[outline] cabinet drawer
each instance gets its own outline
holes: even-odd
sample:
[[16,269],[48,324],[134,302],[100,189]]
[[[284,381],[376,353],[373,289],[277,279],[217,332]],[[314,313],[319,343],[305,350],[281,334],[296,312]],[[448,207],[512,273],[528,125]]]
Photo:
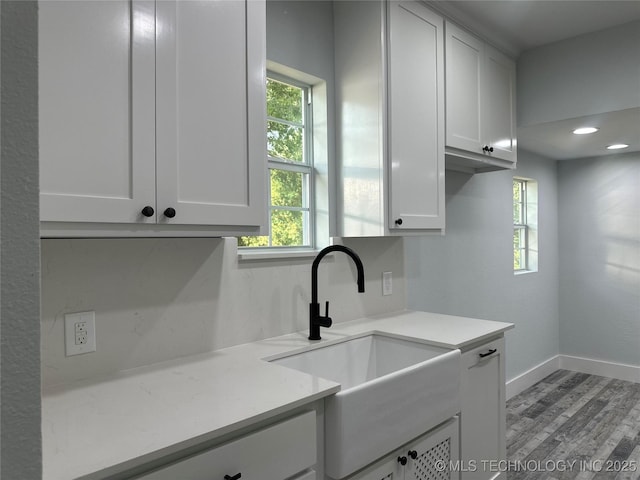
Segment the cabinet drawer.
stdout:
[[492,341],[483,344],[468,351],[462,353],[461,358],[461,363],[464,370],[471,368],[476,365],[483,363],[487,363],[491,358],[501,355],[504,347],[504,338],[497,338]]
[[[240,473],[242,480],[280,480],[287,478],[316,464],[316,416],[314,410],[240,438],[236,440],[149,473],[137,478],[141,480],[224,480],[226,475],[232,478]],[[303,479],[308,478],[302,474]]]

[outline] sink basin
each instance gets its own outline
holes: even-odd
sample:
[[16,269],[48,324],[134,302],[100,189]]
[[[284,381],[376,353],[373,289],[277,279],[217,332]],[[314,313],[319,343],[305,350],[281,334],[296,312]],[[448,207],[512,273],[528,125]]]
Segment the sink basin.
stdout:
[[277,364],[340,383],[342,388],[339,392],[325,400],[325,473],[335,479],[343,478],[436,426],[459,412],[460,351],[437,347],[380,334],[370,334],[272,360]]

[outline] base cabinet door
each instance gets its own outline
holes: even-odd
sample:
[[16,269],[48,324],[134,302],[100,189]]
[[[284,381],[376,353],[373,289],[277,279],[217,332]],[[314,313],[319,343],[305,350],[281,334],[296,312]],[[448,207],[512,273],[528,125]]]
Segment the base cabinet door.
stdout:
[[485,480],[506,478],[505,472],[500,474],[498,462],[506,460],[505,368],[504,347],[504,338],[499,338],[462,354],[461,399],[461,444],[462,480]]
[[401,456],[406,456],[408,462],[405,468],[404,480],[459,480],[458,466],[459,462],[459,420],[455,417],[415,442],[411,443],[406,451],[401,452]]
[[349,478],[349,480],[459,480],[458,466],[459,462],[459,419],[455,417],[422,436],[400,448],[378,462]]
[[283,480],[292,478],[298,480],[315,480],[315,471],[309,469],[316,463],[316,412],[311,411],[240,438],[236,440],[153,471],[145,475],[136,478],[140,480],[228,480],[232,479],[253,480]]

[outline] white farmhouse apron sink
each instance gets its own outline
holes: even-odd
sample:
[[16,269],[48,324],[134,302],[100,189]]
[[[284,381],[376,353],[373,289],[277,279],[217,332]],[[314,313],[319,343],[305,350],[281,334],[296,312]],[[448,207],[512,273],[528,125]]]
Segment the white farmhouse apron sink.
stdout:
[[325,473],[333,478],[340,479],[356,471],[450,418],[460,411],[460,351],[443,348],[381,334],[372,333],[285,356],[271,361],[277,364],[340,383],[342,390],[325,400]]

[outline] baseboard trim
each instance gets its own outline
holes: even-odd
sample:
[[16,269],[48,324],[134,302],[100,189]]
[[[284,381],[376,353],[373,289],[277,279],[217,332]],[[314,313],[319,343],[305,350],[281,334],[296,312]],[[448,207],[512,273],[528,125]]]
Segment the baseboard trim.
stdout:
[[506,398],[507,400],[516,395],[548,376],[560,368],[560,356],[556,355],[525,372],[508,381],[506,384]]
[[585,358],[566,355],[556,355],[525,372],[513,378],[506,383],[506,398],[507,400],[523,391],[557,370],[562,369],[634,382],[640,383],[640,366],[630,365]]
[[560,355],[560,368],[589,374],[603,376],[633,382],[640,383],[640,366],[636,366],[605,361],[578,357],[566,355]]

